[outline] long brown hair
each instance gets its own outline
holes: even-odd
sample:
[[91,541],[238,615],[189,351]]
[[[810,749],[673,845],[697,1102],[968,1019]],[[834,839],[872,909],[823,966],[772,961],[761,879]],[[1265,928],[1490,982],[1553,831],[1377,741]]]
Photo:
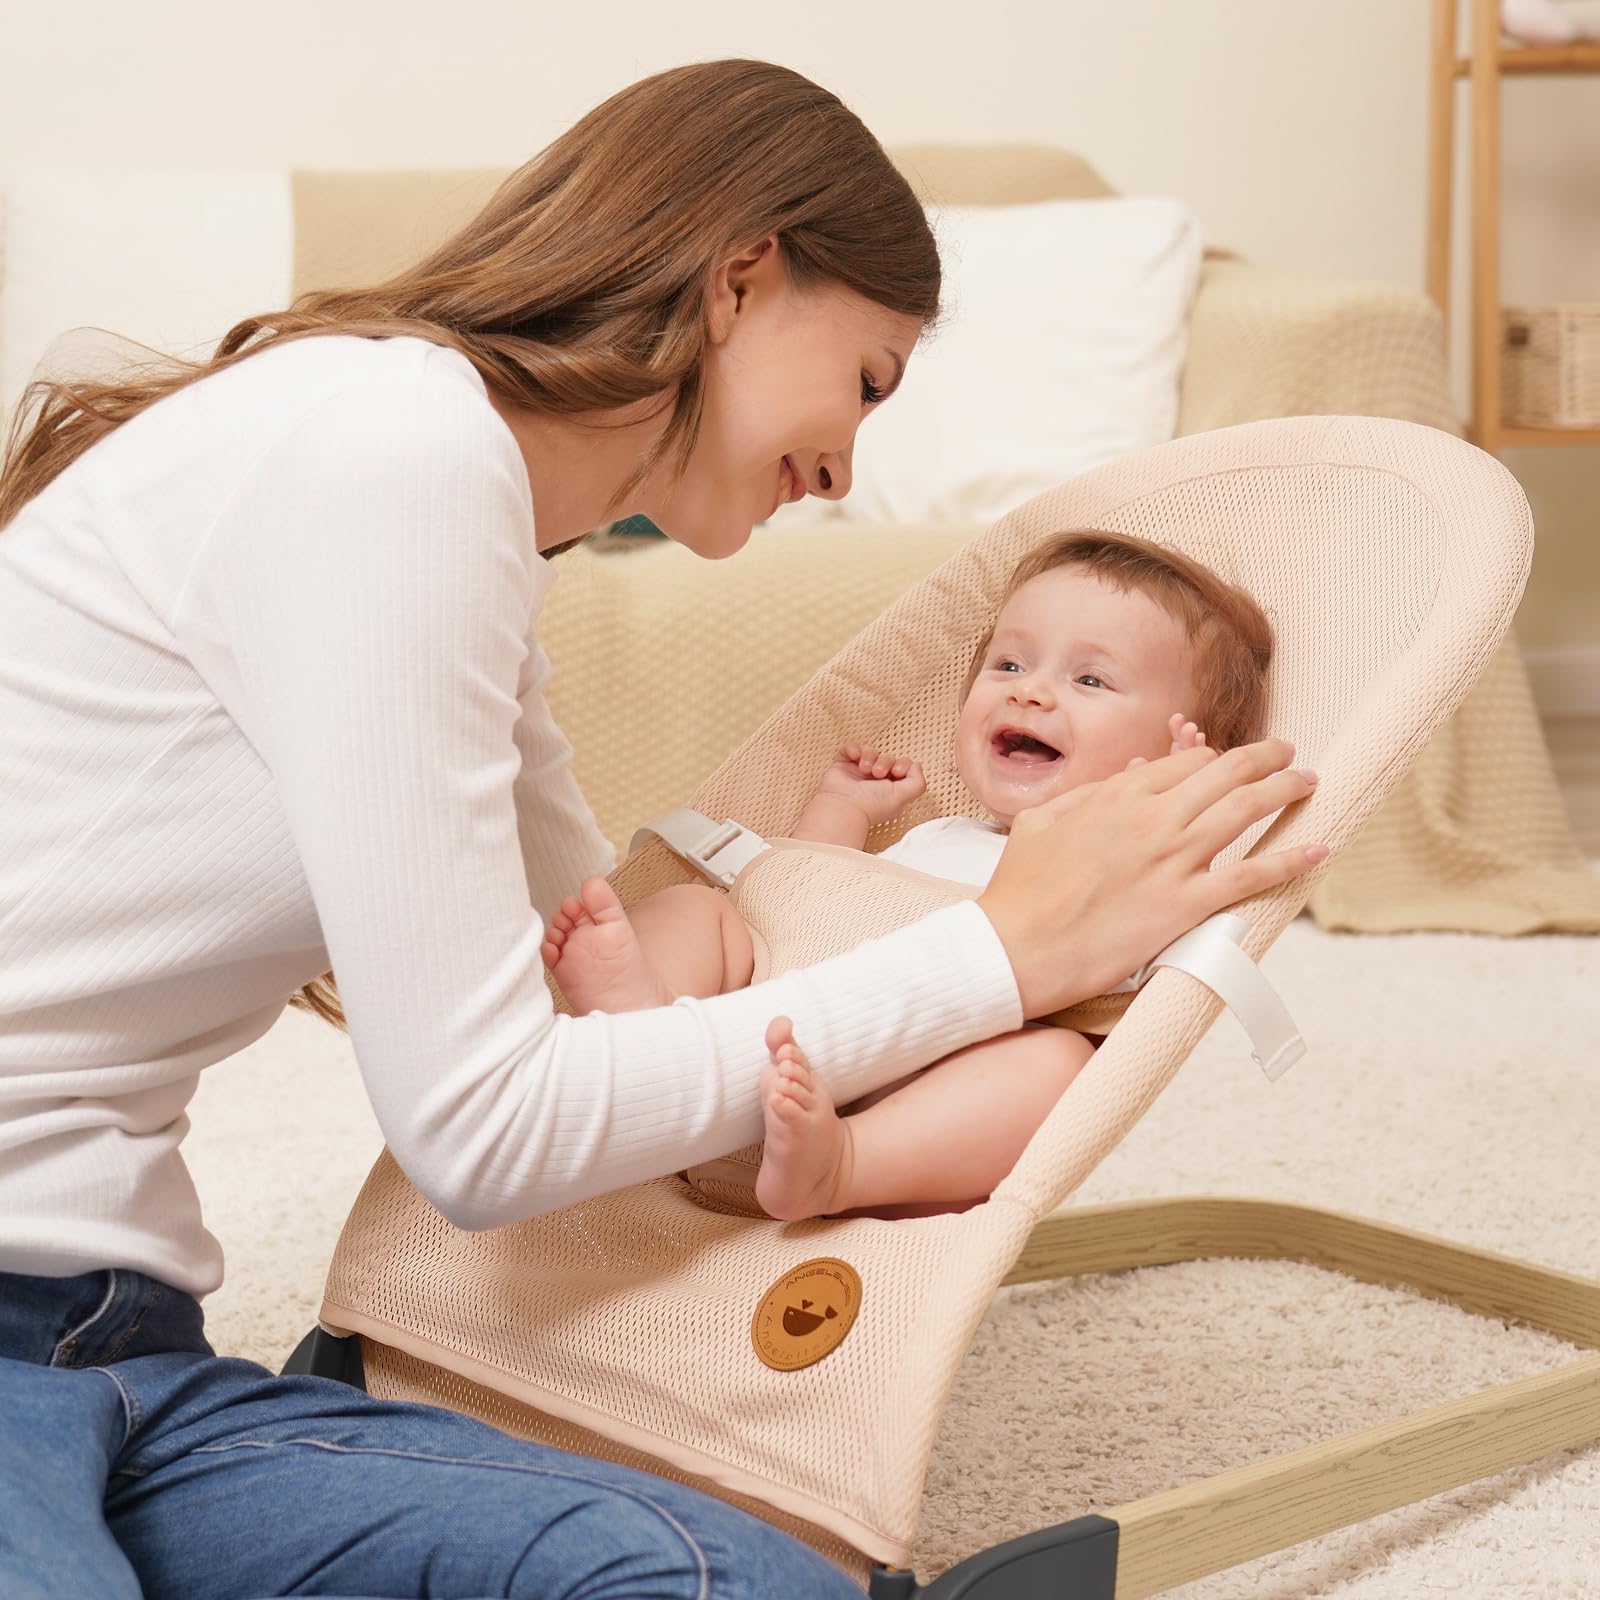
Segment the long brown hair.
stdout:
[[[615,509],[664,456],[681,472],[698,437],[703,397],[706,286],[716,265],[776,233],[795,287],[838,286],[929,325],[939,310],[940,258],[921,204],[871,133],[833,94],[789,69],[760,61],[726,60],[680,67],[649,77],[613,95],[504,180],[478,216],[418,263],[379,285],[302,293],[286,310],[249,316],[227,331],[208,360],[169,359],[101,381],[42,379],[29,385],[12,423],[0,467],[0,530],[76,458],[116,427],[163,397],[279,343],[317,335],[418,336],[455,349],[472,361],[492,393],[512,405],[567,416],[615,409],[657,395],[671,410],[668,426],[611,502]],[[331,975],[304,988],[293,1002],[342,1023]]]
[[[1198,703],[1190,712],[1212,748],[1221,751],[1261,738],[1266,714],[1267,677],[1274,651],[1274,635],[1268,618],[1251,595],[1183,553],[1133,535],[1088,529],[1060,533],[1043,541],[1022,558],[1011,575],[997,611],[1021,586],[1053,568],[1072,567],[1088,571],[1119,590],[1144,592],[1182,625],[1195,654],[1193,672]],[[976,647],[962,691],[963,700],[973,684],[993,638],[992,626]]]

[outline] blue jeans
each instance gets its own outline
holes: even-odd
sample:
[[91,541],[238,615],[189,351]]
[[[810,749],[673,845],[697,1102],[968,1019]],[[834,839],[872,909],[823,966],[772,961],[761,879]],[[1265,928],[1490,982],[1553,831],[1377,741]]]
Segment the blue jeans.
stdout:
[[202,1308],[191,1296],[138,1273],[109,1269],[62,1280],[0,1273],[0,1595],[15,1600],[255,1600],[293,1595],[357,1597],[537,1597],[541,1600],[638,1600],[727,1597],[861,1600],[857,1585],[810,1548],[738,1509],[670,1481],[520,1440],[447,1410],[375,1399],[330,1378],[276,1376],[257,1364],[215,1356],[204,1337]]

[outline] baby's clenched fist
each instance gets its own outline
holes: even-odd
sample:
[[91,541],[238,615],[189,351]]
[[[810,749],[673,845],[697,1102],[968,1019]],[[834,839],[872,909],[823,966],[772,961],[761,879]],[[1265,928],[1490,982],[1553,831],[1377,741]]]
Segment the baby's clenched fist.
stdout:
[[841,745],[837,757],[820,779],[817,792],[843,798],[858,806],[872,825],[892,820],[925,792],[926,782],[920,763],[905,757],[892,755],[853,742]]

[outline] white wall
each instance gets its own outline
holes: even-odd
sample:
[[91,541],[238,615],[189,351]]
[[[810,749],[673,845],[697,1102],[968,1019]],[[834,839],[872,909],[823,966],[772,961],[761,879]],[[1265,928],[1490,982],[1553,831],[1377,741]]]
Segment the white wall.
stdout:
[[[253,11],[188,0],[100,1],[54,7],[9,0],[0,45],[0,164],[382,167],[516,165],[605,94],[646,73],[689,60],[740,54],[781,61],[836,89],[884,141],[1034,139],[1079,149],[1124,190],[1181,194],[1196,208],[1210,238],[1266,262],[1422,284],[1428,13],[1427,0],[983,0],[812,0],[797,6],[646,0],[579,6],[484,0],[287,0]],[[1510,82],[1505,103],[1505,293],[1508,300],[1600,299],[1600,78]],[[1533,501],[1541,541],[1519,631],[1535,651],[1600,648],[1600,448],[1518,451],[1507,457]]]

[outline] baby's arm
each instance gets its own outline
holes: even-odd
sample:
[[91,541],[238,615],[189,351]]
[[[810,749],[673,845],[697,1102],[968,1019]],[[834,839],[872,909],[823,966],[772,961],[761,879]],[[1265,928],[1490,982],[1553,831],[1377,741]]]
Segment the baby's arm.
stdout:
[[855,849],[863,849],[870,826],[894,819],[926,790],[921,765],[904,757],[890,756],[852,742],[842,746],[835,761],[823,774],[814,793],[789,832],[797,840],[840,845]]

